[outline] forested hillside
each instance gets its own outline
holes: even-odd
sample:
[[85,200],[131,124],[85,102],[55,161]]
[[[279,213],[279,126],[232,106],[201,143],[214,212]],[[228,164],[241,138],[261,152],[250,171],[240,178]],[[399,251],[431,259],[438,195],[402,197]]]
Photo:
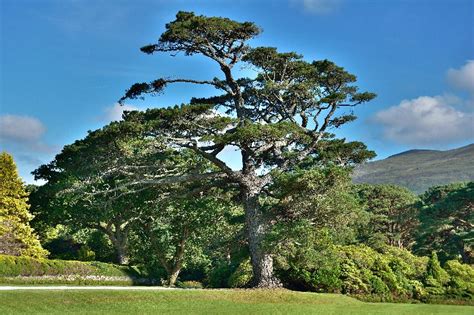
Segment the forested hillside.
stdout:
[[358,183],[385,184],[394,184],[406,187],[416,193],[422,193],[432,186],[449,184],[450,183],[474,180],[474,143],[460,148],[445,151],[427,150],[412,150],[393,155],[383,160],[371,162],[358,166],[355,170],[353,177],[354,182]]

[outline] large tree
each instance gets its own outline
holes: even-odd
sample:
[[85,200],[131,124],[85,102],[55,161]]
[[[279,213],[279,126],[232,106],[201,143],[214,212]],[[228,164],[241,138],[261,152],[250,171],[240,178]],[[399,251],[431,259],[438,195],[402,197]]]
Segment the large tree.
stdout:
[[17,172],[16,166],[11,155],[3,151],[0,155],[0,254],[17,255],[23,255],[35,257],[44,257],[48,253],[41,246],[29,223],[33,216],[29,213],[28,194]]
[[420,224],[417,237],[417,243],[415,249],[418,253],[426,255],[433,251],[438,252],[441,260],[456,259],[461,258],[462,262],[472,264],[474,261],[474,182],[467,183],[458,183],[441,186],[433,187],[421,196],[419,221],[420,219]]
[[[187,207],[164,207],[167,203],[182,204],[183,200],[208,191],[216,182],[211,185],[204,179],[191,185],[175,185],[168,175],[197,179],[201,179],[202,174],[212,174],[213,165],[190,150],[178,150],[164,147],[161,142],[147,136],[142,126],[134,121],[123,121],[112,123],[100,129],[91,132],[84,138],[64,147],[50,164],[40,166],[34,173],[36,179],[47,180],[46,184],[38,188],[34,194],[35,198],[34,210],[38,220],[54,225],[59,224],[66,225],[74,231],[86,228],[96,229],[108,237],[116,252],[116,261],[121,264],[128,263],[130,256],[129,240],[133,229],[144,229],[144,222],[154,223],[150,230],[156,230],[156,225],[164,226],[165,213],[172,215],[180,211],[181,218],[189,217],[194,210],[202,213],[201,218],[210,216],[202,206],[198,210]],[[183,229],[175,224],[168,224],[167,232],[179,230]],[[189,228],[196,233],[204,224],[197,224]],[[163,250],[153,249],[165,257]],[[182,246],[191,237],[186,236]],[[150,239],[153,233],[146,233]],[[168,263],[162,263],[167,268]],[[180,267],[175,273],[179,273]]]
[[33,207],[38,219],[52,225],[61,224],[69,226],[75,231],[86,228],[98,229],[107,236],[116,250],[116,261],[121,264],[128,264],[129,256],[128,239],[133,224],[144,216],[148,209],[145,205],[147,200],[156,200],[163,196],[165,192],[154,184],[131,190],[122,185],[130,182],[128,175],[146,167],[148,181],[165,174],[171,168],[177,168],[184,172],[188,164],[195,170],[204,165],[185,152],[174,152],[156,147],[156,142],[151,139],[140,139],[137,135],[141,134],[134,125],[115,122],[101,129],[91,132],[84,138],[64,147],[50,164],[43,165],[33,172],[36,178],[48,181],[36,190]]
[[[251,48],[247,42],[259,34],[260,30],[254,23],[233,21],[227,18],[198,16],[189,12],[179,12],[174,20],[166,25],[166,30],[155,43],[142,47],[141,51],[148,54],[167,52],[174,55],[181,52],[188,56],[201,55],[216,63],[223,77],[204,80],[189,78],[158,78],[150,83],[134,83],[120,100],[143,98],[146,94],[159,95],[169,84],[184,83],[213,86],[222,93],[214,97],[192,100],[191,104],[173,108],[148,110],[142,114],[134,113],[125,119],[146,124],[148,130],[147,134],[155,137],[171,148],[188,148],[214,165],[227,181],[238,186],[246,218],[246,227],[253,271],[253,285],[259,287],[269,287],[281,285],[274,276],[272,256],[262,248],[262,243],[269,224],[266,214],[260,206],[260,199],[273,179],[275,173],[290,171],[309,158],[318,155],[320,142],[329,139],[329,131],[355,119],[352,111],[353,107],[373,99],[375,94],[367,92],[360,93],[354,83],[357,78],[329,60],[307,62],[302,56],[293,52],[283,53],[272,47]],[[236,171],[217,155],[229,146],[237,147],[240,153],[242,168]],[[240,62],[252,68],[257,75],[253,78],[238,77],[236,67]],[[185,181],[191,178],[173,176],[174,182]],[[203,174],[202,178],[215,177],[215,173]]]

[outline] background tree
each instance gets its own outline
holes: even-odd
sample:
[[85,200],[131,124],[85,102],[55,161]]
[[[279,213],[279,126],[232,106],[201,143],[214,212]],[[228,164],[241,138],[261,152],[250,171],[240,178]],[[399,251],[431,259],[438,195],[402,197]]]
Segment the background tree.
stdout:
[[[303,60],[302,56],[295,53],[281,53],[271,47],[251,48],[245,43],[259,34],[261,30],[251,22],[237,22],[226,18],[197,16],[189,12],[178,12],[176,20],[166,24],[166,29],[157,42],[141,48],[144,53],[167,52],[174,54],[182,52],[188,55],[203,55],[216,63],[223,75],[223,79],[198,80],[187,78],[159,78],[149,83],[135,83],[120,100],[142,98],[146,94],[160,94],[168,84],[183,83],[212,85],[223,94],[205,99],[193,99],[190,106],[170,109],[149,110],[142,114],[130,115],[128,119],[144,123],[148,128],[148,134],[160,139],[169,147],[190,149],[203,158],[214,164],[225,177],[227,181],[238,185],[246,218],[246,228],[252,264],[254,285],[258,287],[280,286],[279,281],[274,277],[272,256],[262,248],[262,242],[269,225],[268,219],[260,205],[260,199],[264,197],[266,188],[273,180],[273,173],[267,170],[276,169],[281,172],[291,170],[307,158],[318,154],[318,143],[328,137],[328,131],[356,119],[352,112],[344,113],[341,109],[353,107],[371,100],[376,95],[366,92],[360,93],[354,84],[356,77],[328,60],[309,62]],[[240,150],[242,169],[235,171],[217,155],[229,145],[236,146]],[[256,79],[236,77],[234,66],[243,61],[256,72]],[[187,180],[183,178],[174,178],[175,182]]]
[[433,251],[437,251],[441,261],[461,258],[464,263],[473,263],[474,259],[473,246],[474,248],[474,182],[469,182],[433,187],[421,196],[420,211],[420,224],[415,251],[420,254],[426,255]]
[[174,286],[182,268],[203,258],[205,248],[221,229],[220,228],[232,213],[234,207],[223,191],[219,190],[208,191],[204,193],[200,191],[192,195],[189,194],[190,186],[180,190],[186,198],[167,198],[163,200],[156,200],[148,203],[149,211],[140,221],[139,227],[136,231],[138,236],[136,248],[138,258],[151,263],[156,260],[166,272],[168,285]]
[[0,153],[0,254],[15,255],[23,255],[41,258],[46,256],[47,252],[41,246],[29,223],[32,217],[28,211],[29,207],[28,203],[28,194],[19,176],[12,156],[5,152]]
[[418,200],[417,196],[407,189],[399,186],[391,185],[376,185],[363,184],[354,186],[355,193],[358,197],[361,204],[370,215],[369,223],[362,231],[361,239],[364,243],[374,246],[378,246],[385,244],[402,248],[409,248],[413,245],[415,236],[416,229],[418,225],[418,210],[415,204]]
[[[144,141],[137,138],[137,130],[129,124],[115,122],[105,127],[89,133],[87,137],[67,146],[56,156],[54,161],[41,167],[34,171],[35,178],[46,180],[46,184],[38,188],[34,195],[34,203],[33,207],[39,221],[51,225],[61,224],[69,226],[75,231],[86,228],[97,229],[108,237],[116,251],[116,262],[123,264],[127,263],[129,259],[128,248],[128,239],[132,225],[138,220],[143,212],[146,200],[158,198],[160,190],[155,186],[140,187],[135,190],[131,190],[125,187],[118,188],[124,182],[129,182],[127,175],[138,169],[146,168],[149,178],[153,178],[155,172],[165,172],[165,168],[171,165],[163,165],[174,159],[173,167],[183,166],[178,161],[184,162],[183,154],[179,155],[169,152],[165,153],[156,149],[151,141]],[[106,176],[95,176],[104,169],[108,169]],[[149,162],[152,155],[153,161]]]
[[[357,231],[360,226],[365,226],[368,216],[363,207],[359,205],[356,198],[351,193],[351,186],[350,169],[341,167],[332,166],[323,168],[315,168],[304,170],[297,170],[283,174],[277,177],[270,189],[271,196],[266,206],[271,207],[281,228],[302,224],[318,232],[328,233],[334,244],[342,244],[355,242],[357,238]],[[281,239],[286,239],[284,231]]]
[[367,225],[368,215],[351,192],[350,168],[332,166],[323,168],[301,169],[280,175],[271,187],[271,192],[274,199],[269,199],[269,205],[274,209],[278,223],[273,226],[272,232],[267,239],[276,258],[280,276],[286,285],[292,288],[308,290],[307,283],[312,282],[301,280],[317,274],[316,270],[323,270],[327,271],[333,268],[334,274],[317,275],[326,278],[320,281],[321,287],[330,290],[323,282],[330,286],[330,278],[335,281],[334,285],[340,282],[336,275],[338,269],[333,248],[336,245],[344,245],[356,243],[359,230]]

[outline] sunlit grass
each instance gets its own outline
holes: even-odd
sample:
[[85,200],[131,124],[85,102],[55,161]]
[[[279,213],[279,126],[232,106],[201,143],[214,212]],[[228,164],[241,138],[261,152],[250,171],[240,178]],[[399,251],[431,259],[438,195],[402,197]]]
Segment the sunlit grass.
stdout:
[[65,291],[27,291],[20,290],[0,292],[0,314],[35,314],[42,313],[55,314],[64,313],[101,314],[202,314],[454,314],[474,314],[474,307],[468,306],[413,304],[367,303],[343,295],[306,293],[281,290],[187,290],[165,291],[108,291],[104,290],[92,291],[81,290]]

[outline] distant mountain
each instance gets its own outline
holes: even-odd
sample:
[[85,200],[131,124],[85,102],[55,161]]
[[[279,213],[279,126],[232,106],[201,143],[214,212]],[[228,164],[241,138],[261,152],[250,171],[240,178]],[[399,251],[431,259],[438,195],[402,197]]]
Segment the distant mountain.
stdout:
[[429,150],[411,150],[393,155],[383,160],[366,163],[357,167],[354,172],[353,181],[357,183],[388,184],[394,184],[406,187],[417,193],[422,193],[432,186],[437,185],[443,185],[455,182],[466,181],[474,181],[474,143],[460,148],[445,151]]

